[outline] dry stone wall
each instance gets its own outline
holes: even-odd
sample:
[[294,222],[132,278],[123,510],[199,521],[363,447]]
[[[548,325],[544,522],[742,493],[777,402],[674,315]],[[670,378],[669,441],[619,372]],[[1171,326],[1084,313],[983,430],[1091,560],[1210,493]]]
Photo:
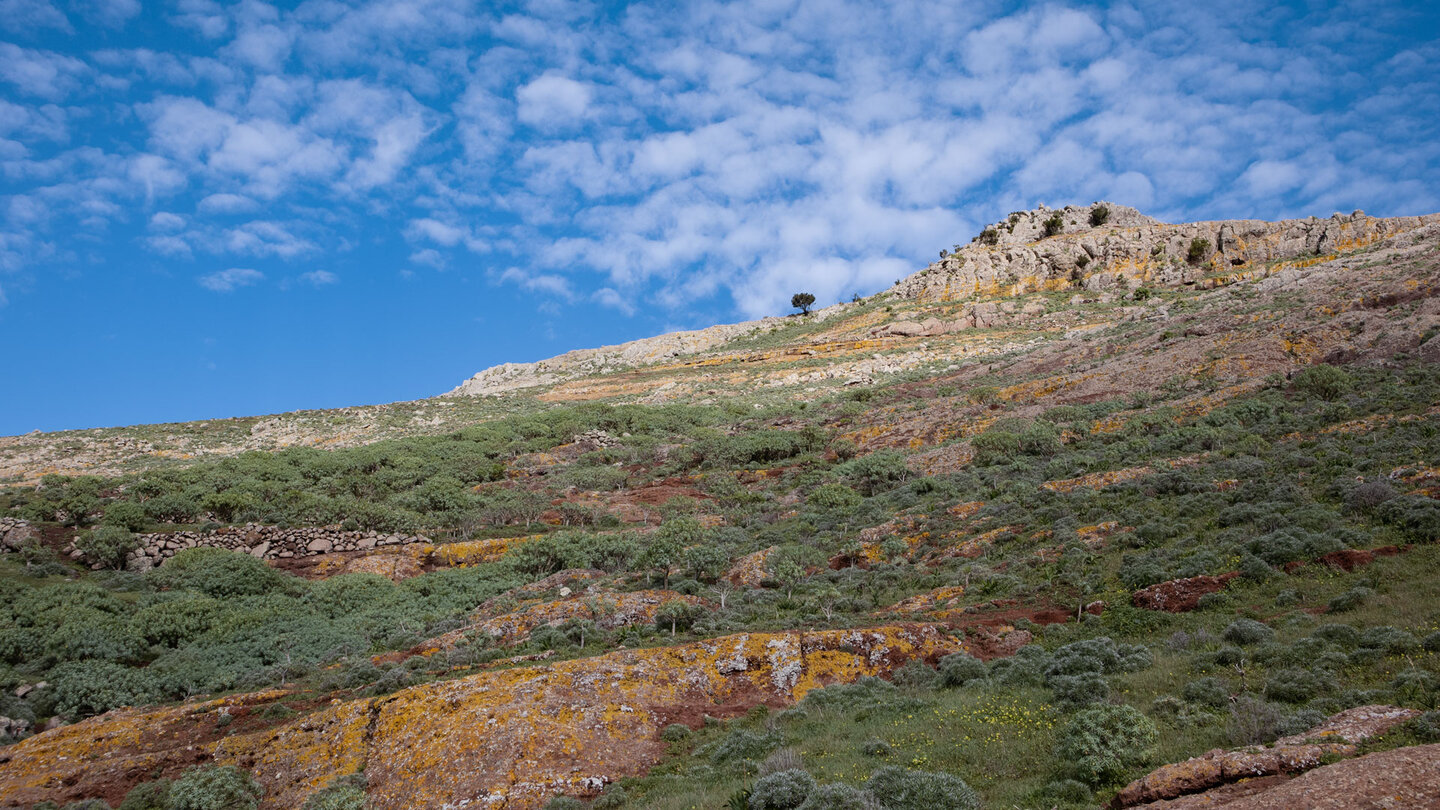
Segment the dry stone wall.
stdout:
[[367,551],[382,547],[431,542],[429,538],[419,535],[388,534],[371,531],[345,531],[337,526],[290,528],[253,524],[237,527],[225,527],[211,531],[138,534],[139,548],[127,557],[127,568],[145,572],[182,550],[199,547],[221,548],[245,552],[260,559],[281,559],[339,552]]

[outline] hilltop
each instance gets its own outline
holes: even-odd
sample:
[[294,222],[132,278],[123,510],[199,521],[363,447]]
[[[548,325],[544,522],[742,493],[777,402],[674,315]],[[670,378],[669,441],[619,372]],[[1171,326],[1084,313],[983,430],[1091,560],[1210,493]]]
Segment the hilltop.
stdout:
[[1440,436],[1440,215],[1164,224],[1120,204],[1098,204],[1010,213],[882,293],[799,315],[711,327],[486,369],[432,399],[382,406],[0,438],[0,806],[181,808],[191,795],[267,808],[576,807],[925,808],[1286,807],[1300,795],[1337,797],[1337,808],[1397,795],[1417,806],[1440,798]]

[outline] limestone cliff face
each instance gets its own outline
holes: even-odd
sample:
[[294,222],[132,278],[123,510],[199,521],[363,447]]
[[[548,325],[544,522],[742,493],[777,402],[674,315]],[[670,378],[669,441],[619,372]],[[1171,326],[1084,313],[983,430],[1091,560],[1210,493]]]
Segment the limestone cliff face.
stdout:
[[[1380,219],[1361,213],[1271,223],[1259,220],[1229,220],[1172,225],[1161,223],[1128,207],[1105,203],[1088,206],[1020,212],[987,228],[975,241],[900,282],[891,291],[900,297],[923,303],[957,302],[975,298],[1016,296],[1039,291],[1057,291],[1080,287],[1092,291],[1139,284],[1175,285],[1214,284],[1259,277],[1281,270],[1277,263],[1315,261],[1330,254],[1354,249],[1440,220],[1440,215]],[[1091,212],[1103,205],[1110,213],[1103,225],[1091,226]],[[1045,237],[1045,222],[1058,214],[1062,224],[1058,233]]]

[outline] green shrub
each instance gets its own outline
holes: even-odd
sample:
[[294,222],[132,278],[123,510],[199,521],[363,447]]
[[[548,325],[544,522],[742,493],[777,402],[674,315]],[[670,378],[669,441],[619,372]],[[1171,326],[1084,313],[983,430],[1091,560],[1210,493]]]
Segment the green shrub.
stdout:
[[103,525],[81,533],[76,538],[74,542],[75,547],[84,554],[86,560],[112,569],[119,569],[124,567],[127,555],[139,547],[139,543],[130,531],[122,527],[110,525]]
[[1252,619],[1242,618],[1234,622],[1223,630],[1222,636],[1225,640],[1241,645],[1251,645],[1272,640],[1275,634],[1273,629],[1262,623]]
[[874,810],[877,806],[873,798],[865,791],[848,785],[836,783],[818,786],[810,792],[806,800],[799,806],[800,810]]
[[665,726],[661,733],[661,739],[670,742],[677,742],[685,739],[690,735],[691,731],[687,725],[676,723]]
[[1065,223],[1062,213],[1057,211],[1044,221],[1043,226],[1043,237],[1050,237],[1063,231]]
[[62,663],[51,670],[48,676],[53,692],[56,713],[76,719],[102,713],[116,707],[128,705],[141,705],[153,701],[155,694],[154,683],[147,672],[106,661],[78,661]]
[[1355,609],[1362,605],[1375,592],[1371,589],[1363,586],[1357,586],[1331,599],[1327,604],[1327,612],[1334,613],[1347,612]]
[[743,729],[737,729],[732,731],[715,746],[710,756],[713,762],[722,765],[745,761],[758,762],[779,745],[779,741],[772,734],[759,734]]
[[1097,227],[1106,223],[1109,219],[1111,212],[1107,205],[1097,205],[1091,209],[1089,217],[1089,222],[1092,227]]
[[888,766],[875,771],[866,784],[866,789],[883,810],[972,810],[979,807],[979,795],[960,777],[945,773],[908,770],[893,766]]
[[1305,368],[1294,376],[1293,383],[1295,389],[1310,396],[1326,401],[1335,401],[1352,389],[1354,382],[1353,377],[1343,369],[1326,364],[1319,364]]
[[1123,777],[1129,769],[1142,764],[1151,756],[1158,734],[1154,724],[1142,713],[1130,706],[1106,704],[1085,709],[1077,713],[1059,733],[1055,753],[1060,760],[1071,765],[1080,780],[1094,786],[1103,785]]
[[1197,237],[1192,239],[1188,247],[1186,255],[1186,261],[1190,264],[1197,265],[1203,261],[1210,251],[1211,244],[1209,240],[1201,237]]
[[1431,710],[1424,713],[1412,719],[1409,723],[1409,727],[1416,736],[1427,742],[1440,742],[1440,711]]
[[133,532],[143,531],[149,524],[149,519],[141,505],[131,501],[116,501],[106,506],[102,519],[103,525],[121,528]]
[[366,803],[366,780],[364,774],[352,774],[334,779],[324,787],[309,795],[302,806],[302,810],[364,810]]
[[1200,705],[1215,708],[1221,708],[1227,706],[1229,702],[1230,691],[1227,683],[1217,678],[1211,677],[1205,677],[1187,683],[1183,690],[1185,700]]
[[940,686],[952,688],[959,687],[971,682],[985,679],[988,673],[988,669],[985,663],[979,659],[967,653],[962,652],[945,656],[938,661],[938,682]]
[[264,594],[280,590],[286,586],[287,578],[260,560],[245,553],[213,548],[192,548],[182,550],[149,575],[150,582],[160,588],[184,589],[200,592],[215,598],[226,598]]
[[936,671],[917,659],[913,659],[894,671],[892,677],[895,685],[916,689],[925,689],[933,687],[939,678]]
[[584,810],[587,804],[576,798],[561,795],[551,798],[544,806],[544,810]]
[[1353,649],[1359,645],[1360,633],[1357,629],[1349,625],[1331,623],[1319,626],[1311,632],[1311,636],[1347,649]]
[[1335,684],[1332,677],[1327,672],[1290,667],[1278,671],[1271,675],[1265,684],[1264,695],[1269,699],[1295,704],[1307,702],[1324,693],[1333,691]]
[[171,784],[169,810],[253,810],[258,807],[263,790],[250,774],[233,766],[204,765],[190,768]]
[[1418,640],[1409,632],[1390,626],[1375,626],[1367,629],[1359,635],[1359,648],[1378,650],[1388,654],[1401,654],[1415,649],[1419,644]]
[[816,787],[816,780],[805,770],[792,769],[768,774],[760,778],[755,782],[748,800],[749,810],[792,810],[801,806]]

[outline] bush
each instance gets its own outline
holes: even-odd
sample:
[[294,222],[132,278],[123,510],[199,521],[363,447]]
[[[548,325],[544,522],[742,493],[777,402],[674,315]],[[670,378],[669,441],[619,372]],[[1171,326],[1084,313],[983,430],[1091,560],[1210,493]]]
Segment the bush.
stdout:
[[1312,636],[1344,648],[1352,649],[1359,645],[1360,633],[1353,626],[1332,623],[1319,626],[1311,633]]
[[113,569],[124,568],[127,555],[139,547],[139,543],[129,530],[118,526],[102,525],[78,535],[74,542],[75,547],[84,554],[87,561]]
[[618,784],[611,784],[601,795],[592,801],[591,807],[597,810],[610,810],[624,806],[629,798],[624,788]]
[[1273,629],[1262,623],[1252,619],[1242,618],[1229,625],[1222,633],[1222,637],[1226,640],[1239,645],[1251,645],[1272,640],[1275,634]]
[[908,770],[892,766],[888,766],[875,771],[867,782],[866,789],[874,798],[877,805],[885,810],[972,810],[979,807],[979,798],[975,791],[959,777],[950,774]]
[[551,798],[544,806],[544,810],[585,810],[586,804],[579,799],[562,795]]
[[1060,760],[1071,764],[1080,780],[1092,786],[1102,785],[1123,777],[1128,770],[1143,763],[1151,756],[1158,734],[1153,722],[1142,713],[1130,706],[1106,704],[1079,711],[1060,732],[1056,747],[1056,755]]
[[141,505],[130,501],[118,501],[106,506],[102,520],[102,525],[117,527],[133,532],[143,531],[149,525],[149,519]]
[[792,810],[801,806],[816,787],[815,779],[804,770],[793,769],[769,774],[762,777],[755,782],[748,801],[749,810]]
[[819,786],[811,791],[805,802],[800,805],[800,810],[875,810],[878,806],[872,796],[863,790],[847,785],[838,783]]
[[214,548],[192,548],[182,550],[149,575],[150,582],[157,587],[197,591],[216,598],[225,598],[265,594],[283,588],[287,583],[286,577],[249,554]]
[[1424,713],[1410,720],[1409,726],[1413,733],[1422,740],[1428,742],[1440,742],[1440,711],[1433,710]]
[[1295,389],[1310,396],[1327,401],[1337,400],[1353,387],[1353,377],[1343,369],[1326,364],[1319,364],[1306,368],[1295,375],[1293,382]]
[[1273,705],[1249,695],[1244,695],[1231,704],[1228,731],[1232,742],[1242,745],[1252,745],[1268,743],[1274,740],[1279,735],[1284,716],[1280,710]]
[[1106,223],[1109,219],[1111,211],[1106,205],[1098,205],[1092,208],[1089,218],[1089,222],[1092,227],[1097,227]]
[[1211,244],[1209,240],[1204,238],[1197,237],[1192,239],[1188,247],[1186,255],[1186,260],[1189,264],[1196,265],[1203,261],[1210,251]]
[[1229,689],[1227,683],[1217,678],[1211,677],[1206,677],[1187,683],[1183,690],[1183,695],[1186,700],[1192,703],[1213,708],[1221,708],[1229,704]]
[[1064,228],[1064,221],[1062,213],[1057,211],[1044,221],[1043,226],[1043,237],[1050,237],[1062,232]]
[[255,810],[264,791],[249,773],[230,765],[220,766],[207,765],[190,768],[171,784],[169,810]]
[[104,661],[79,661],[62,663],[51,670],[48,677],[54,696],[56,713],[74,719],[79,719],[102,713],[118,706],[139,705],[153,701],[155,696],[153,683],[147,672]]
[[353,774],[334,779],[324,787],[310,795],[302,806],[302,810],[364,810],[366,802],[366,781],[363,774]]
[[1388,654],[1399,654],[1411,651],[1419,644],[1418,640],[1410,633],[1395,627],[1387,626],[1377,626],[1365,630],[1359,637],[1359,648],[1378,650]]
[[971,682],[986,678],[988,671],[984,662],[967,653],[956,653],[942,657],[938,663],[938,682],[940,686],[950,688],[959,687]]
[[772,735],[755,733],[744,729],[733,730],[717,744],[711,753],[711,760],[717,764],[728,764],[743,761],[757,762],[764,758],[768,753],[778,746],[778,742]]
[[938,679],[937,672],[926,665],[918,659],[913,659],[894,671],[892,677],[894,683],[898,686],[916,689],[925,689],[933,687]]
[[661,733],[661,739],[668,742],[677,742],[683,740],[689,736],[691,731],[687,725],[676,723],[665,726]]
[[1280,670],[1271,675],[1265,686],[1264,693],[1267,698],[1293,704],[1305,703],[1322,694],[1333,690],[1336,685],[1328,673],[1291,667]]
[[1331,599],[1327,604],[1327,612],[1334,613],[1347,612],[1355,609],[1362,605],[1375,592],[1371,589],[1363,586],[1357,586]]

